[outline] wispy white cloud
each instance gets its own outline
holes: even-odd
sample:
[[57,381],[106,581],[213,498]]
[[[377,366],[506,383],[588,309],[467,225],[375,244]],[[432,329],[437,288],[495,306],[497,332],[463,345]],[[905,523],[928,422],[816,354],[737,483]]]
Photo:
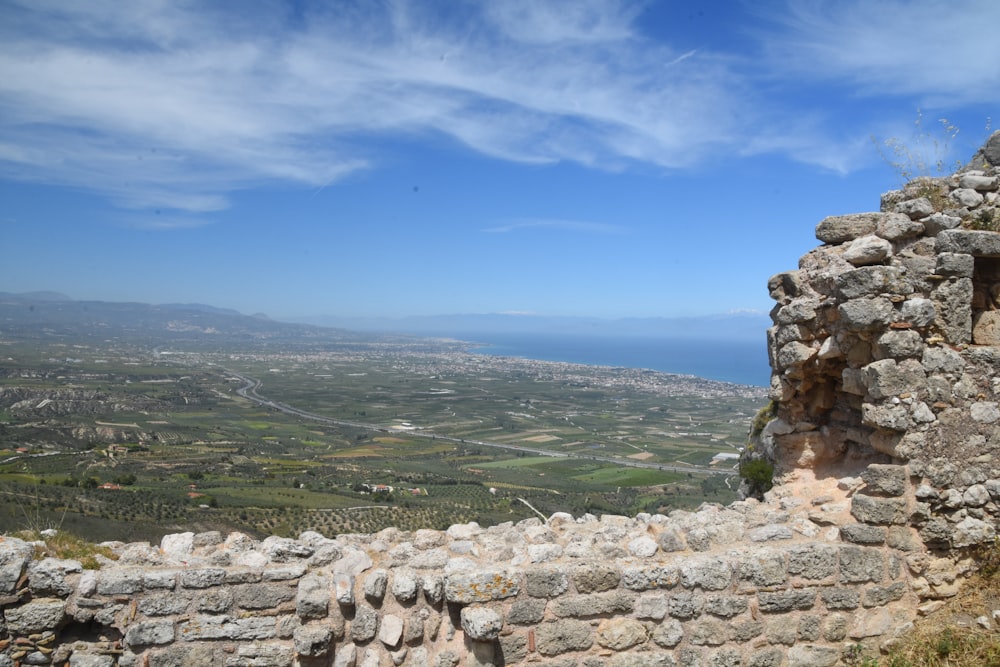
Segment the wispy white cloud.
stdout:
[[[319,187],[373,163],[372,137],[444,134],[476,151],[510,160],[541,163],[567,160],[608,168],[636,160],[673,168],[692,163],[732,131],[737,83],[717,58],[676,51],[636,36],[631,27],[642,5],[612,0],[542,3],[519,1],[450,6],[446,15],[400,1],[377,5],[306,5],[302,15],[293,16],[281,5],[265,4],[253,21],[243,6],[233,11],[161,1],[60,3],[46,1],[11,4],[0,32],[0,161],[2,177],[77,186],[103,193],[120,205],[210,212],[227,206],[227,192],[274,178]],[[147,159],[153,148],[162,152],[157,159]]]
[[630,0],[498,0],[486,3],[346,2],[192,3],[159,0],[64,2],[53,0],[7,0],[0,34],[0,178],[65,185],[102,193],[120,207],[206,214],[227,207],[230,192],[278,180],[320,189],[357,170],[377,168],[386,138],[448,138],[480,153],[506,160],[540,164],[567,161],[613,171],[641,163],[667,169],[684,168],[712,156],[777,153],[839,171],[853,169],[871,130],[864,118],[849,131],[817,102],[791,98],[789,92],[802,81],[834,83],[858,93],[991,102],[1000,100],[1000,40],[994,39],[1000,4],[987,0],[790,1],[766,15],[770,26],[760,31],[762,54],[736,54],[710,48],[676,48],[637,29],[647,3]]
[[215,220],[209,215],[188,215],[168,213],[163,215],[158,209],[153,211],[131,214],[124,214],[116,217],[113,221],[123,227],[145,230],[158,231],[170,231],[184,229],[191,229],[213,224]]
[[836,81],[853,85],[858,93],[871,96],[898,95],[916,96],[925,105],[946,102],[951,105],[974,103],[997,103],[1000,99],[1000,41],[996,37],[996,27],[1000,22],[1000,4],[992,0],[807,0],[790,2],[777,11],[766,3],[760,5],[780,30],[765,34],[770,66],[782,71],[808,75],[823,81]]
[[616,225],[574,220],[550,219],[518,219],[505,224],[483,229],[484,233],[508,233],[523,230],[540,229],[561,231],[585,234],[620,234],[626,232],[625,228]]

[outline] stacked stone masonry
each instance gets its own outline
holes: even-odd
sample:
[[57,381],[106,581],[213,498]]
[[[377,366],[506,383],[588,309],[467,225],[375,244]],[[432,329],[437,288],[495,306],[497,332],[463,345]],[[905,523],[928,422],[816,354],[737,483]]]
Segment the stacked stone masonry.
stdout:
[[270,537],[259,542],[243,534],[191,533],[165,536],[160,545],[112,543],[116,558],[91,571],[72,560],[35,559],[35,545],[0,536],[0,665],[67,665],[71,667],[320,666],[341,667],[539,665],[558,667],[831,667],[849,662],[858,645],[878,652],[958,592],[964,577],[976,569],[975,549],[995,544],[1000,506],[1000,243],[999,131],[976,156],[973,168],[947,178],[923,179],[882,197],[881,212],[826,217],[815,230],[823,245],[803,257],[798,268],[770,279],[774,325],[768,332],[775,417],[754,437],[745,456],[774,462],[778,485],[759,500],[651,516],[554,516],[483,528],[474,523],[411,533],[389,529],[373,535]]
[[[484,528],[474,524],[405,533],[391,528],[374,535],[345,535],[332,540],[311,532],[295,540],[273,537],[257,542],[242,534],[190,533],[166,536],[160,545],[111,544],[118,557],[98,570],[83,570],[77,561],[33,558],[33,546],[11,537],[0,542],[0,581],[7,641],[0,664],[70,665],[74,667],[226,665],[334,665],[338,667],[494,665],[725,666],[836,665],[847,645],[889,637],[910,626],[918,604],[913,568],[924,568],[923,554],[908,551],[916,541],[876,512],[877,523],[849,522],[841,530],[827,523],[834,516],[846,522],[851,503],[824,501],[806,504],[778,493],[767,504],[750,499],[725,507],[708,504],[697,511],[638,517],[553,515],[546,523],[536,519]],[[867,483],[872,497],[914,506],[913,492],[887,497],[883,478],[903,476],[904,469],[888,465]]]

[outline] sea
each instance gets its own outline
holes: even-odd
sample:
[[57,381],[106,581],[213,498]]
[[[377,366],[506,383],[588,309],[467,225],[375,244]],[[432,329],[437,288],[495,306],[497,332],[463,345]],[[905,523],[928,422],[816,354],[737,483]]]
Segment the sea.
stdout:
[[765,340],[756,341],[738,340],[702,340],[666,338],[619,337],[554,334],[495,334],[463,335],[466,340],[483,341],[482,345],[470,348],[470,352],[481,354],[594,365],[648,369],[752,386],[769,386],[770,373]]

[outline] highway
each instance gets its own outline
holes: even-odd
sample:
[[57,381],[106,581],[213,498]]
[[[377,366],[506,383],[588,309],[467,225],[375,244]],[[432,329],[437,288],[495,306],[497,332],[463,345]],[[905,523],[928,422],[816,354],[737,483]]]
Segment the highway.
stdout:
[[239,396],[265,407],[305,419],[325,424],[351,427],[381,433],[394,433],[411,437],[445,441],[464,446],[471,445],[494,448],[557,458],[567,458],[600,462],[626,467],[652,469],[671,472],[703,474],[733,474],[733,470],[717,469],[674,464],[650,463],[619,458],[566,452],[558,452],[534,447],[461,438],[416,430],[401,431],[383,425],[332,418],[302,410],[267,398],[258,392],[262,385],[261,381],[225,368],[227,373],[246,384],[235,391]]

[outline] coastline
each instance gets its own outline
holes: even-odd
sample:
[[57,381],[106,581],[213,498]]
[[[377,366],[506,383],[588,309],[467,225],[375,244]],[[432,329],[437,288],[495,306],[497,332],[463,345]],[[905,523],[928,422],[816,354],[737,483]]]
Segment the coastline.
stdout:
[[462,337],[473,341],[467,349],[468,353],[502,357],[514,357],[543,361],[574,363],[587,365],[643,369],[756,387],[768,387],[770,374],[765,342],[746,341],[701,340],[634,337],[524,333],[526,334],[485,334]]

